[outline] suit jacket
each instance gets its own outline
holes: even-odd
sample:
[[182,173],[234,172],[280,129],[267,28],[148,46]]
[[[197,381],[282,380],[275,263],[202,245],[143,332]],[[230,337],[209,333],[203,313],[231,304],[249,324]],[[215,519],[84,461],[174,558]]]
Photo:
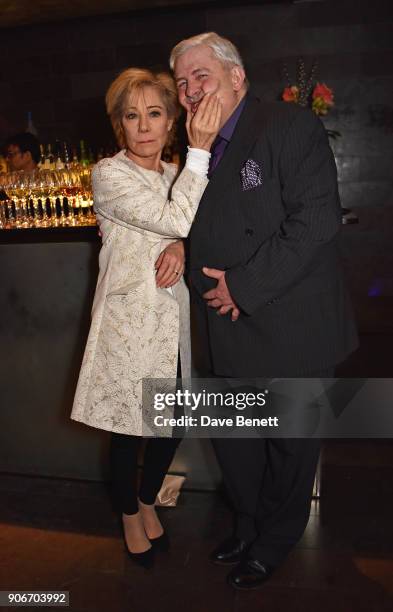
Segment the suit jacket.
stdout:
[[[333,366],[344,359],[357,345],[357,334],[339,259],[338,246],[341,219],[335,162],[323,124],[311,111],[283,102],[264,104],[248,93],[245,106],[230,142],[206,189],[190,233],[189,254],[190,279],[200,316],[204,309],[205,324],[198,330],[203,336],[205,354],[210,356],[210,368],[215,374],[225,376],[303,376]],[[202,265],[225,270],[227,286],[242,312],[237,322],[231,322],[230,314],[218,317],[214,309],[205,307],[200,295],[217,284],[201,273]],[[247,160],[253,160],[260,168],[261,184],[245,190],[242,183],[241,171]]]
[[94,167],[92,177],[95,208],[104,239],[99,258],[99,273],[92,311],[92,321],[84,355],[71,417],[93,427],[130,435],[142,435],[142,378],[159,378],[172,379],[176,378],[179,349],[183,376],[190,376],[189,296],[183,278],[170,291],[156,287],[154,264],[161,251],[175,239],[187,236],[201,197],[208,181],[185,168],[175,182],[176,166],[163,163],[164,175],[144,169],[131,162],[122,151],[112,158],[104,159]]

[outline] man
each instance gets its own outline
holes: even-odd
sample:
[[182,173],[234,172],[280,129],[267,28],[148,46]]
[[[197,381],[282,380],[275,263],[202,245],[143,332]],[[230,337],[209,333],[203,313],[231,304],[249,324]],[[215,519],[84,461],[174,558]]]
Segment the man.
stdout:
[[[222,126],[212,150],[210,178],[189,237],[189,265],[193,299],[198,326],[198,341],[202,343],[202,370],[206,376],[239,377],[306,377],[333,376],[334,367],[358,346],[356,330],[338,259],[337,243],[341,222],[335,163],[323,125],[312,112],[283,102],[263,104],[249,90],[241,57],[232,43],[214,33],[205,33],[180,42],[171,53],[170,63],[175,75],[180,103],[190,113],[194,113],[206,92],[216,93],[222,101]],[[263,584],[300,538],[308,521],[314,479],[319,453],[319,441],[315,439],[239,439],[213,439],[218,461],[236,512],[237,523],[234,535],[220,545],[210,556],[215,563],[235,566],[228,576],[229,584],[238,589],[255,588]]]
[[[38,139],[33,135],[27,132],[17,134],[7,139],[4,146],[4,153],[9,165],[10,171],[30,171],[36,168],[40,159],[40,149]],[[0,201],[7,200],[8,196],[4,190],[0,190]]]
[[31,171],[36,168],[40,160],[40,149],[38,139],[33,135],[27,132],[23,133],[17,134],[7,139],[4,149],[5,149],[5,156],[9,164],[11,171]]

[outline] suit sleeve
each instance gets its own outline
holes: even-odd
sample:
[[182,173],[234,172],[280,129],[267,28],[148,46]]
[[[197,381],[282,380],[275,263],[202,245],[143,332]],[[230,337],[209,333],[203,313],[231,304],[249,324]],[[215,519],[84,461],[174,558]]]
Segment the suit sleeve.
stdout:
[[259,308],[282,296],[306,276],[316,253],[335,237],[341,227],[340,202],[338,192],[336,166],[325,129],[321,121],[310,111],[302,110],[291,124],[285,137],[279,157],[279,168],[282,200],[286,213],[285,218],[276,232],[260,246],[247,263],[226,271],[226,281],[233,299],[244,312],[250,315]]
[[142,231],[153,232],[168,238],[181,238],[187,236],[198,208],[199,203],[208,181],[186,168],[181,173],[171,189],[171,197],[163,194],[160,188],[144,184],[142,178],[135,174],[121,169],[108,158],[93,168],[92,177],[94,208],[97,213],[117,224]]

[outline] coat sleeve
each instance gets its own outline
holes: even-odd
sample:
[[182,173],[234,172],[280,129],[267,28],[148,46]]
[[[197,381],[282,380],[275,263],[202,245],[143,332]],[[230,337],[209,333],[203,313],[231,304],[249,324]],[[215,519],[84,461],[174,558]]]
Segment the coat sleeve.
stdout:
[[181,238],[187,236],[198,208],[199,203],[207,184],[208,180],[199,176],[187,168],[183,170],[172,187],[170,198],[168,193],[164,195],[158,185],[156,189],[152,186],[143,183],[143,179],[137,174],[121,168],[110,159],[105,159],[93,168],[92,177],[94,208],[97,213],[117,224],[131,228],[154,233],[170,238]]
[[295,118],[289,128],[280,151],[279,168],[282,200],[286,213],[285,218],[276,232],[260,246],[247,263],[226,271],[226,281],[233,299],[246,314],[251,314],[257,309],[282,296],[306,276],[317,251],[333,239],[341,228],[340,202],[338,192],[336,166],[325,129],[321,121],[310,111],[302,110]]

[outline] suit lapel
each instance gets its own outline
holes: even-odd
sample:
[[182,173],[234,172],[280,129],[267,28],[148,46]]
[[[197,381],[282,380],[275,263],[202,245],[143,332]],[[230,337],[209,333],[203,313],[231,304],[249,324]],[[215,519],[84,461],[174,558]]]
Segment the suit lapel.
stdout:
[[218,195],[222,196],[224,190],[230,188],[233,183],[240,180],[240,171],[244,164],[248,158],[248,154],[258,137],[260,131],[256,128],[257,122],[260,122],[261,104],[259,100],[253,96],[248,95],[243,111],[239,119],[230,142],[227,147],[223,156],[214,172],[204,193],[203,202],[209,200],[215,200]]

